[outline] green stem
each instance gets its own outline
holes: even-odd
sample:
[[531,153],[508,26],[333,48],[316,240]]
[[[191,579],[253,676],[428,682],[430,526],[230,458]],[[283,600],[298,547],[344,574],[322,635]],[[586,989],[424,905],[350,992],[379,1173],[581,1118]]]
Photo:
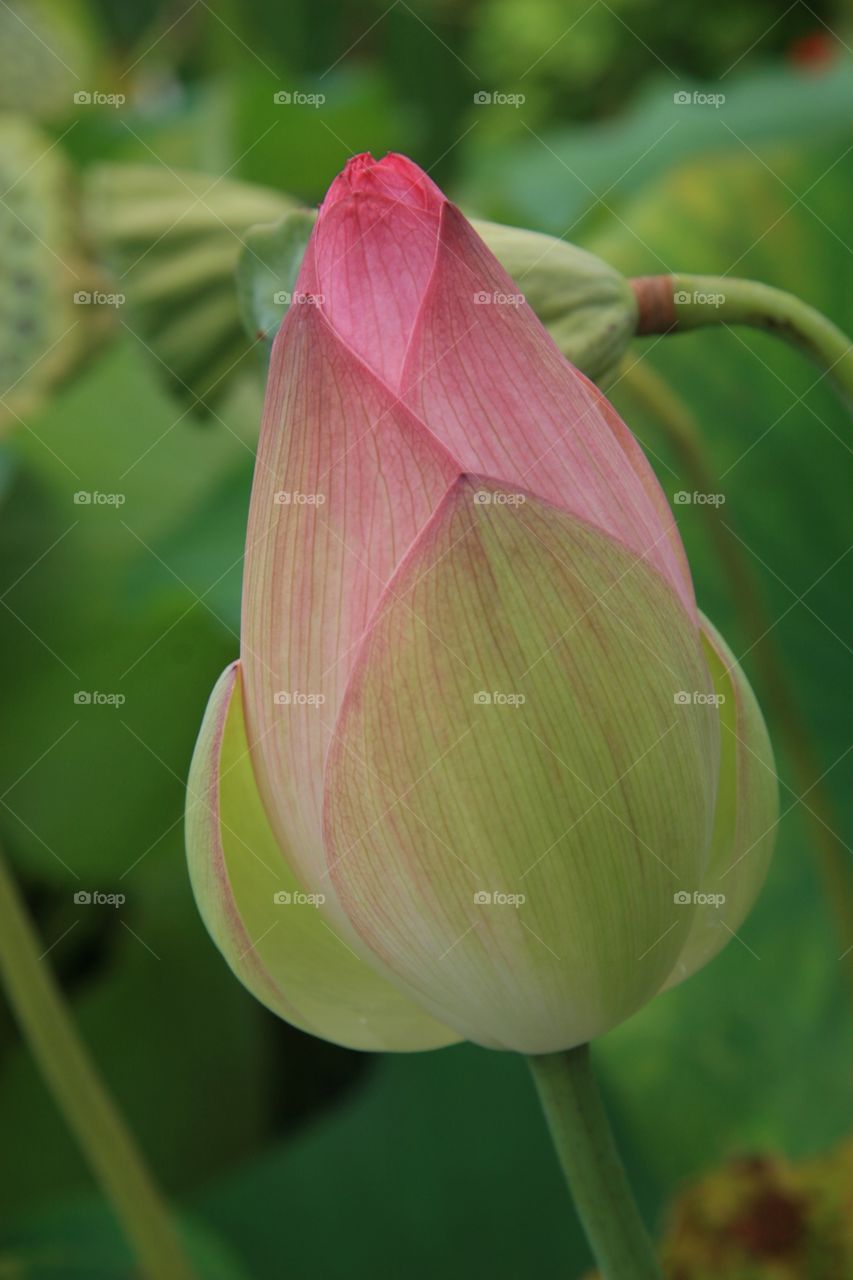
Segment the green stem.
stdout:
[[0,853],[0,974],[12,1009],[45,1080],[136,1253],[142,1274],[152,1280],[193,1280],[194,1275],[168,1211],[117,1108],[110,1097],[68,1013],[56,981],[40,953],[41,948],[16,885]]
[[817,310],[790,293],[753,281],[728,277],[677,274],[636,279],[631,282],[638,300],[638,334],[664,333],[717,325],[745,325],[771,332],[808,355],[834,382],[848,403],[853,403],[853,345],[848,337]]
[[528,1060],[558,1156],[593,1254],[605,1280],[661,1280],[662,1275],[627,1180],[591,1066],[588,1044],[565,1052],[528,1057]]

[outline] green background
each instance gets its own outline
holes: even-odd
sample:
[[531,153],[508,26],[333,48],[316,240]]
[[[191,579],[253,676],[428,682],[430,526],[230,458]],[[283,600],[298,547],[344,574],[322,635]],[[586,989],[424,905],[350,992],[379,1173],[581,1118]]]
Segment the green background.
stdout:
[[[242,545],[263,386],[263,361],[241,332],[233,275],[245,228],[295,199],[314,204],[352,152],[404,150],[471,213],[548,231],[587,246],[630,275],[683,271],[752,276],[795,292],[850,330],[853,288],[849,209],[853,177],[853,37],[842,6],[723,1],[691,11],[659,0],[498,0],[308,4],[32,1],[0,13],[0,282],[3,331],[0,544],[0,835],[80,1028],[159,1177],[197,1235],[211,1277],[580,1276],[590,1259],[562,1187],[523,1061],[467,1046],[410,1057],[370,1058],[310,1039],[274,1019],[235,982],[208,939],[191,900],[182,848],[183,783],[208,690],[237,649]],[[695,417],[722,507],[675,507],[702,606],[731,641],[764,704],[780,767],[783,822],[767,888],[741,934],[710,967],[602,1040],[597,1057],[629,1169],[648,1220],[657,1226],[676,1187],[733,1152],[778,1151],[799,1158],[831,1147],[851,1131],[853,940],[842,920],[851,897],[849,749],[851,457],[847,416],[818,370],[768,336],[723,329],[635,342],[631,352],[675,387]],[[4,1006],[0,1010],[0,1275],[85,1277],[130,1274],[111,1219]],[[667,495],[692,487],[661,423],[624,377],[610,393],[651,457]],[[795,771],[767,676],[775,653],[796,708],[808,769]],[[764,628],[740,603],[718,549],[726,540],[747,563]],[[123,306],[72,304],[75,289],[124,291]],[[74,903],[78,890],[125,894],[120,908]],[[321,106],[275,104],[279,92],[325,95]],[[80,689],[123,695],[122,705],[74,702]],[[176,267],[201,246],[206,261],[180,286]],[[122,494],[122,504],[75,504],[77,491]],[[125,95],[121,105],[73,101],[78,92]],[[476,104],[481,92],[524,96],[523,104]],[[720,105],[674,99],[695,92],[725,96]]]

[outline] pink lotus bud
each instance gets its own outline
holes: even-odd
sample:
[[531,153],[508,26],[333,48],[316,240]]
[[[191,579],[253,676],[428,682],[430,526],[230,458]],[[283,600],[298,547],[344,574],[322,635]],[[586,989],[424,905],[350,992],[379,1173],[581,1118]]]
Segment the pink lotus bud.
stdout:
[[209,930],[239,978],[268,1006],[301,1028],[354,1047],[419,1050],[465,1037],[489,1046],[539,1053],[564,1049],[601,1034],[713,956],[739,926],[763,881],[777,806],[772,754],[752,692],[722,640],[697,614],[685,553],[667,503],[636,441],[598,390],[564,359],[511,280],[463,216],[412,161],[393,155],[355,158],[330,187],[308,246],[297,289],[274,346],[249,517],[240,662],[224,673],[212,696],[193,762],[188,810],[188,846],[194,890]]

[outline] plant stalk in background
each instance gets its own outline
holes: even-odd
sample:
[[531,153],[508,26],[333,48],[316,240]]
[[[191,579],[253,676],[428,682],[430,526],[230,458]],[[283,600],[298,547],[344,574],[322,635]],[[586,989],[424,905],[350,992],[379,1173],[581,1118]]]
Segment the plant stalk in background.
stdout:
[[809,356],[835,384],[848,405],[853,405],[853,346],[846,335],[817,310],[790,293],[755,281],[734,278],[684,274],[639,277],[632,281],[638,304],[637,335],[661,334],[719,325],[745,325],[774,334]]
[[46,1083],[131,1244],[146,1280],[194,1280],[195,1275],[167,1206],[143,1160],[134,1139],[109,1094],[67,1011],[58,987],[40,951],[39,944],[15,882],[0,853],[0,975],[16,1018]]

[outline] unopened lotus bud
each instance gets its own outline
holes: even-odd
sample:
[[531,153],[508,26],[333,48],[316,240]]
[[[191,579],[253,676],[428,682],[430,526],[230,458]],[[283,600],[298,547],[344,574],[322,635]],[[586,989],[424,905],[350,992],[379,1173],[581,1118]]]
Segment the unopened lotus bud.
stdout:
[[297,1026],[355,1048],[426,1049],[461,1038],[534,1055],[565,1049],[600,1035],[707,961],[738,929],[762,883],[772,843],[777,800],[772,757],[760,711],[731,653],[698,612],[678,528],[642,450],[602,394],[561,355],[517,287],[472,226],[419,168],[401,156],[360,156],[334,182],[321,209],[273,352],[249,516],[240,658],[222,676],[211,697],[191,770],[186,831],[193,886],[207,927],[233,969],[260,1000]]
[[[471,224],[514,282],[507,297],[482,294],[479,305],[517,305],[524,300],[535,311],[561,351],[579,370],[598,382],[616,367],[636,331],[637,299],[628,281],[602,260],[565,240],[526,230],[475,219]],[[238,282],[244,321],[252,337],[263,336],[270,345],[289,305],[305,248],[316,216],[310,210],[293,210],[275,225],[255,228],[248,233],[238,269]]]

